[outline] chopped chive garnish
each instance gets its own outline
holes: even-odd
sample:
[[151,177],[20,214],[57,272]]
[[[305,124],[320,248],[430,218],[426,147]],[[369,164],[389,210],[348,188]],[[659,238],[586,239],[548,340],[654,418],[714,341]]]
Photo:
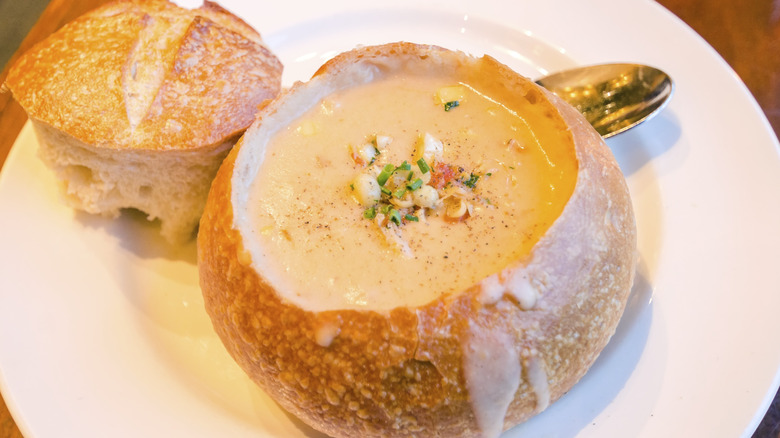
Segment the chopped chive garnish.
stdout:
[[471,173],[469,179],[463,182],[466,186],[473,189],[475,186],[479,178],[479,175],[474,175],[476,174]]
[[413,172],[409,172],[406,179],[407,181],[411,181],[414,175]]
[[430,168],[424,158],[419,158],[421,159],[417,160],[417,164],[422,174],[427,174],[430,170]]
[[446,102],[444,105],[444,109],[445,111],[449,111],[454,108],[459,106],[459,101],[455,100],[455,101]]
[[350,187],[353,192],[355,190],[354,183],[350,183],[349,187]]
[[387,204],[386,204],[381,207],[380,212],[383,214],[387,214],[390,212],[391,208],[391,206]]
[[406,187],[401,187],[393,193],[393,196],[400,199],[403,198],[406,193],[407,190]]
[[484,175],[486,176],[491,176],[492,174],[493,173],[489,172]]
[[377,177],[377,182],[378,182],[380,186],[384,186],[387,181],[391,175],[395,170],[395,167],[391,164],[387,164],[382,170],[378,176]]
[[387,196],[391,195],[391,191],[387,188],[385,187],[381,187],[380,189],[382,194],[389,195]]
[[407,161],[403,161],[403,163],[396,169],[404,170],[406,171],[411,170],[411,166]]
[[417,222],[419,221],[418,217],[411,214],[407,214],[403,217],[408,221]]
[[389,213],[389,219],[397,225],[401,225],[401,216],[399,211],[395,209],[391,209]]
[[376,213],[376,208],[372,206],[366,209],[363,214],[364,218],[368,219],[372,219],[376,217],[377,211]]
[[413,184],[408,184],[407,187],[410,191],[414,191],[419,189],[423,184],[423,181],[419,178],[412,183]]

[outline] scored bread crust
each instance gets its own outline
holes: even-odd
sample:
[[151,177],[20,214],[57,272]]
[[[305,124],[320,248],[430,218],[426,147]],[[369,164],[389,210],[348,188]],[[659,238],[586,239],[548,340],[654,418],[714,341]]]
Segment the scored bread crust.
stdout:
[[[338,56],[322,67],[308,85],[298,84],[266,107],[223,164],[213,184],[200,227],[198,243],[200,282],[207,309],[216,331],[232,356],[254,381],[286,409],[320,431],[333,436],[493,436],[533,416],[565,393],[584,375],[615,331],[632,285],[637,257],[634,215],[624,177],[603,140],[575,109],[488,56],[475,58],[436,47],[394,42],[383,46],[362,47]],[[570,133],[579,167],[575,187],[562,213],[537,243],[529,256],[497,274],[501,278],[523,278],[537,296],[530,307],[505,294],[496,300],[485,300],[485,284],[478,284],[460,293],[446,295],[418,308],[399,307],[389,311],[356,310],[306,311],[282,297],[258,271],[244,241],[252,235],[236,223],[252,173],[247,161],[259,155],[271,123],[293,103],[306,102],[306,94],[318,95],[316,88],[347,79],[347,71],[369,74],[377,66],[422,59],[435,63],[472,63],[491,69],[497,79],[559,117],[562,128]],[[492,373],[510,391],[508,408],[498,416],[475,407],[476,389],[468,380],[476,372]],[[519,362],[519,376],[512,376],[511,361]],[[502,362],[511,364],[505,368],[490,365]],[[331,335],[323,342],[322,331]],[[484,355],[484,364],[474,359]]]
[[11,67],[5,85],[25,110],[39,138],[41,157],[63,182],[67,201],[73,208],[115,217],[122,208],[136,208],[162,221],[162,234],[173,242],[188,238],[198,222],[212,177],[229,149],[253,120],[259,105],[278,94],[281,86],[282,65],[252,27],[220,6],[208,0],[198,9],[185,9],[164,0],[120,0],[103,6],[81,16],[29,50]]

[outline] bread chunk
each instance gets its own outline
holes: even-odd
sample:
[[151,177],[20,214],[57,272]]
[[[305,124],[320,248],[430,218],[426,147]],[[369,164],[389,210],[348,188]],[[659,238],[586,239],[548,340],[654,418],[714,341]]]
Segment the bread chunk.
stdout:
[[163,0],[142,1],[130,0],[110,3],[80,17],[29,50],[11,68],[5,84],[28,114],[40,142],[39,156],[55,172],[62,184],[65,201],[76,209],[113,218],[124,208],[135,208],[147,214],[150,220],[160,218],[162,236],[174,244],[188,240],[198,223],[210,185],[223,158],[253,120],[259,105],[278,94],[281,84],[282,65],[253,28],[215,3],[206,2],[198,9],[185,9]]

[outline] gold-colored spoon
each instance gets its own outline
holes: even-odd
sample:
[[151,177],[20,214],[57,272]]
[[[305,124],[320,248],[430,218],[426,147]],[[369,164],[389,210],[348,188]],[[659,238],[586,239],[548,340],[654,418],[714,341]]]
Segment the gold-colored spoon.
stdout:
[[568,102],[583,114],[586,118],[603,137],[607,138],[627,130],[652,117],[665,107],[674,90],[674,85],[670,76],[658,69],[644,65],[632,64],[603,64],[577,68],[556,73],[536,80],[536,83],[551,91]]

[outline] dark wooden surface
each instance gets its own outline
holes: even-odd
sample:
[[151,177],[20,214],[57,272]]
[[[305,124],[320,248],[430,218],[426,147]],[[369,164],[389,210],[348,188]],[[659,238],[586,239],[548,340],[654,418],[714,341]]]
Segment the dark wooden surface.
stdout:
[[[729,0],[658,0],[661,4],[678,16],[710,43],[733,68],[751,91],[767,116],[776,133],[780,136],[780,0],[751,0],[736,2]],[[0,74],[0,84],[5,80],[8,67],[19,54],[77,16],[105,2],[105,0],[51,0],[13,56]],[[26,119],[24,112],[11,98],[10,93],[0,93],[0,169]],[[775,401],[755,434],[754,438],[780,438],[780,399],[775,396]],[[0,438],[18,438],[22,437],[1,397],[0,400]],[[13,20],[20,17],[0,17],[0,26],[3,20]],[[780,346],[768,346],[768,348],[780,348]]]

